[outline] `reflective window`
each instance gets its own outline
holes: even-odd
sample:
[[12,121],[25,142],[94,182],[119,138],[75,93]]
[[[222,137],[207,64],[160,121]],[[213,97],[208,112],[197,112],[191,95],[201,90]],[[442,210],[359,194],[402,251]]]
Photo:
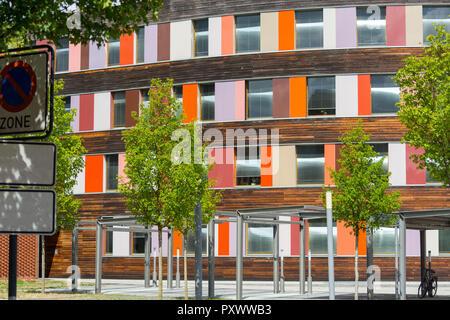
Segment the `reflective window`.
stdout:
[[207,84],[203,85],[200,85],[200,100],[201,116],[201,120],[204,121],[214,120],[215,118],[215,85],[213,84]]
[[125,93],[126,92],[123,91],[119,92],[114,92],[113,95],[113,101],[114,113],[113,126],[116,127],[124,127],[125,125]]
[[304,145],[302,146],[296,146],[297,158],[297,184],[324,184],[324,168],[325,164],[324,153],[324,145]]
[[173,86],[173,94],[174,96],[181,105],[181,107],[176,111],[176,115],[179,116],[183,111],[182,105],[183,103],[183,89],[182,85],[177,85],[179,86]]
[[255,15],[235,16],[236,36],[236,53],[245,52],[249,52],[260,51],[260,14]]
[[374,230],[373,239],[373,250],[374,254],[391,254],[395,253],[395,230],[396,229],[392,228],[383,227],[377,230]]
[[273,254],[273,226],[264,224],[248,224],[247,233],[247,254]]
[[378,6],[371,6],[367,7],[357,7],[357,28],[358,46],[385,45],[386,43],[386,8]]
[[392,79],[393,75],[371,75],[371,97],[372,113],[396,113],[398,109],[395,104],[399,102],[400,87],[396,86],[394,79]]
[[118,156],[117,154],[113,154],[111,155],[105,155],[106,163],[106,190],[108,191],[117,190],[118,188]]
[[296,23],[296,42],[297,40],[296,48],[308,48],[323,47],[323,10],[314,10],[312,11],[298,11],[295,13]]
[[137,63],[141,63],[144,62],[145,39],[145,27],[140,27],[136,33],[136,61]]
[[307,79],[308,93],[308,115],[335,115],[335,77],[313,77]]
[[372,149],[378,153],[379,153],[379,156],[374,159],[376,161],[374,162],[379,161],[384,157],[385,157],[383,161],[383,170],[386,174],[388,171],[388,144],[386,143],[378,143],[376,144],[372,144]]
[[110,38],[110,40],[108,44],[108,66],[112,66],[121,64],[120,63],[120,39],[118,38]]
[[273,97],[272,80],[256,80],[252,81],[247,81],[247,97],[248,111],[247,118],[261,118],[272,117],[272,107]]
[[450,6],[439,7],[435,6],[423,6],[423,38],[425,45],[430,43],[425,39],[430,35],[436,33],[433,24],[441,25],[446,24],[446,31],[450,33]]
[[[195,252],[195,235],[194,230],[190,230],[187,235],[187,245],[186,249],[187,253],[192,254],[196,253]],[[206,254],[207,252],[207,227],[203,225],[202,226],[202,240],[201,238],[202,244],[202,254]]]
[[149,102],[149,96],[148,91],[149,93],[149,88],[145,88],[147,89],[142,89],[141,91],[142,103],[144,103],[144,104]]
[[67,96],[69,97],[65,97],[64,100],[64,105],[65,111],[66,113],[70,112],[71,106],[71,97]]
[[261,164],[259,152],[259,147],[253,146],[252,147],[238,148],[236,150],[236,185],[260,185],[261,181]]
[[55,71],[58,72],[64,71],[68,71],[69,61],[69,42],[68,38],[62,38],[57,42],[56,47],[56,67]]
[[105,254],[112,254],[113,252],[113,232],[111,231],[105,231]]
[[143,233],[132,233],[132,253],[135,254],[144,254],[145,252],[145,234]]
[[208,19],[201,19],[203,20],[198,20],[194,21],[194,37],[195,45],[194,50],[195,56],[208,56]]
[[[308,235],[309,233],[309,246],[312,254],[328,254],[328,243],[327,228],[326,219],[314,219],[308,220],[309,226]],[[333,245],[334,253],[337,254],[337,226],[336,221],[333,221]]]
[[450,252],[450,230],[439,230],[439,252],[442,253],[449,254]]

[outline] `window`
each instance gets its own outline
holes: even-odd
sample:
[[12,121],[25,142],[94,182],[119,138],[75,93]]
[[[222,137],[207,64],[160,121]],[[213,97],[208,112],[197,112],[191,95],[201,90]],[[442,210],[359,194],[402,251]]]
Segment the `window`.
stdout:
[[247,81],[247,118],[259,118],[272,117],[273,113],[272,112],[273,92],[272,85],[272,80],[256,80],[252,81]]
[[173,86],[173,94],[174,96],[181,105],[179,109],[176,111],[176,115],[179,116],[183,111],[182,105],[183,103],[183,89],[182,85],[177,85],[179,86]]
[[105,254],[112,254],[113,252],[113,232],[111,231],[105,231]]
[[194,24],[194,56],[198,57],[201,56],[208,56],[208,19],[203,19],[201,20],[197,20],[193,22]]
[[121,64],[120,63],[120,39],[118,38],[110,38],[110,40],[108,44],[108,66],[112,66]]
[[146,104],[147,103],[149,102],[149,96],[148,91],[149,93],[149,88],[145,88],[147,89],[142,89],[141,91],[142,103]]
[[374,230],[373,239],[373,250],[374,254],[391,254],[395,252],[395,229],[393,228],[381,227],[380,229]]
[[207,84],[203,85],[200,85],[200,100],[201,116],[201,120],[204,121],[214,120],[215,118],[215,85],[213,84]]
[[375,157],[374,161],[379,161],[384,157],[385,157],[383,161],[383,170],[386,175],[388,171],[388,144],[386,143],[378,143],[376,144],[372,144],[372,149],[378,153],[379,153],[379,157]]
[[[328,254],[328,247],[327,226],[326,219],[314,219],[308,220],[309,228],[308,230],[309,234],[309,246],[312,254]],[[333,220],[333,243],[334,253],[337,254],[337,226],[336,221]]]
[[386,8],[378,6],[370,6],[368,7],[357,7],[357,28],[358,46],[386,45]]
[[140,27],[136,33],[136,61],[137,63],[141,63],[144,62],[145,34],[145,27]]
[[67,71],[68,71],[69,59],[69,42],[68,38],[61,38],[56,45],[56,72]]
[[450,254],[450,230],[439,230],[439,251],[442,255],[442,253],[446,254]]
[[244,147],[236,149],[236,185],[242,185],[246,186],[255,185],[261,185],[261,164],[259,151],[259,147],[255,146],[251,147]]
[[249,52],[260,51],[260,14],[255,15],[235,16],[236,34],[236,53]]
[[298,11],[295,13],[296,25],[296,37],[297,41],[296,48],[310,48],[323,47],[323,10],[314,10],[312,11]]
[[[194,230],[190,230],[187,235],[187,245],[186,249],[187,253],[194,254],[195,252],[195,235]],[[202,225],[202,254],[206,254],[207,252],[207,227]]]
[[125,125],[125,93],[126,92],[123,91],[119,92],[114,92],[113,95],[113,107],[114,111],[113,116],[113,127],[124,127]]
[[273,226],[264,224],[248,224],[247,231],[247,254],[273,254]]
[[397,109],[396,105],[399,101],[400,88],[396,86],[394,80],[392,79],[393,75],[371,75],[371,100],[372,112],[373,114],[380,113],[396,113]]
[[307,79],[308,93],[308,115],[335,115],[335,77],[314,77]]
[[117,190],[118,188],[118,156],[117,154],[113,154],[111,155],[107,155],[105,156],[106,162],[106,190],[109,191]]
[[426,39],[430,34],[435,34],[435,30],[433,24],[440,25],[445,24],[447,32],[450,32],[450,6],[441,7],[431,6],[423,6],[423,39],[425,44],[430,44]]
[[68,113],[70,112],[71,106],[71,97],[68,96],[64,98],[64,104],[65,112]]
[[144,254],[145,252],[145,234],[143,233],[132,233],[132,253],[135,254]]
[[297,159],[297,184],[324,184],[324,170],[325,165],[324,154],[324,145],[303,145],[296,147]]

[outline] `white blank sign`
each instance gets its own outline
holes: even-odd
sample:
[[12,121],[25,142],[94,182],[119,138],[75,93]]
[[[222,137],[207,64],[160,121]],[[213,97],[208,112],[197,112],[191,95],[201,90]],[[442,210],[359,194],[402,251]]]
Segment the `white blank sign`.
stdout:
[[18,233],[41,234],[50,235],[55,232],[56,220],[56,193],[52,190],[18,190],[0,189],[0,233]]

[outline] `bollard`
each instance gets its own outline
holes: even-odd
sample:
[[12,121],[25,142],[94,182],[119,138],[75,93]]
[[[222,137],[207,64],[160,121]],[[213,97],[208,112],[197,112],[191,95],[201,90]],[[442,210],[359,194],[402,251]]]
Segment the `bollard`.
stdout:
[[284,268],[284,261],[283,250],[281,250],[281,271],[280,284],[280,288],[282,293],[285,293],[285,285]]
[[179,288],[180,288],[180,280],[179,263],[179,248],[177,248],[177,262],[176,279],[176,287]]
[[311,250],[309,247],[308,252],[308,295],[311,295],[312,293],[312,286],[311,263]]

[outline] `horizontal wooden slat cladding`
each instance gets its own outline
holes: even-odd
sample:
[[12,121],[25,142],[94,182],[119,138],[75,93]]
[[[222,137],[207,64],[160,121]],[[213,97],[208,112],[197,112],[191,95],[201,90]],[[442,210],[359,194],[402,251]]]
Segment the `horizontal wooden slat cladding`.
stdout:
[[358,73],[366,74],[384,72],[393,73],[403,66],[405,58],[411,55],[423,55],[423,48],[376,48],[364,49],[356,48],[354,49],[344,49],[282,52],[234,55],[226,56],[139,65],[128,67],[120,67],[60,74],[55,75],[55,79],[65,79],[65,86],[61,93],[66,95],[106,91],[147,88],[151,82],[151,78],[172,78],[176,84],[207,81],[205,82],[241,79],[319,75],[327,74]]
[[[177,20],[203,17],[220,15],[239,14],[254,12],[272,11],[293,9],[312,8],[318,8],[332,6],[343,6],[372,5],[376,4],[385,5],[387,1],[381,0],[374,0],[370,1],[364,0],[354,0],[344,2],[340,0],[308,0],[304,1],[292,0],[280,0],[276,1],[270,0],[253,0],[249,1],[229,0],[225,1],[211,0],[196,0],[192,1],[180,0],[163,0],[164,6],[159,12],[159,22],[163,22]],[[394,4],[425,4],[430,3],[435,4],[437,1],[429,0],[397,0]]]
[[116,153],[125,152],[125,146],[122,140],[122,134],[123,130],[112,130],[110,131],[101,131],[81,133],[77,133],[83,140],[83,146],[86,148],[87,154],[93,154]]

